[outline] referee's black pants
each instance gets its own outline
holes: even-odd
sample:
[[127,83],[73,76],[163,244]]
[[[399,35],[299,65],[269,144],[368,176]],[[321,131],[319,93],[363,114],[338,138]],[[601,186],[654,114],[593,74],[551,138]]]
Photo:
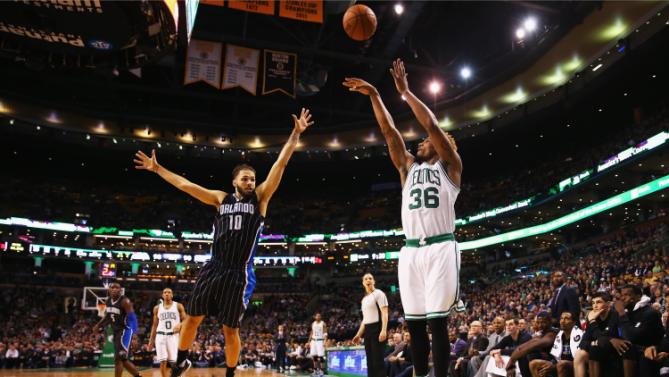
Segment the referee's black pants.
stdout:
[[386,370],[384,362],[384,353],[385,343],[379,342],[378,338],[380,334],[381,326],[381,322],[377,322],[369,324],[364,324],[364,343],[367,361],[368,377],[386,377]]

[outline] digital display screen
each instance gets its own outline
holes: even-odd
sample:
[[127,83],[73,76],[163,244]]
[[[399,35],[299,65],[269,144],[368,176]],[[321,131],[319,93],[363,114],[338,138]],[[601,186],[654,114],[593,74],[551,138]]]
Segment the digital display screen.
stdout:
[[328,349],[327,354],[327,363],[328,373],[337,376],[367,376],[367,362],[364,347],[351,347],[349,348],[338,348]]
[[116,263],[112,262],[104,262],[100,264],[100,277],[105,278],[115,278],[116,276]]

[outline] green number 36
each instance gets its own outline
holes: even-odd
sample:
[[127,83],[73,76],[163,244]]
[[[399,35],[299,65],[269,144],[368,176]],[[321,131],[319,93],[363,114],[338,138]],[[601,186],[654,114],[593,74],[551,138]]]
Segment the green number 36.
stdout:
[[413,202],[409,204],[409,209],[412,210],[420,208],[424,206],[426,208],[439,208],[439,202],[438,189],[434,187],[429,187],[424,190],[417,188],[413,189],[409,193],[413,200]]

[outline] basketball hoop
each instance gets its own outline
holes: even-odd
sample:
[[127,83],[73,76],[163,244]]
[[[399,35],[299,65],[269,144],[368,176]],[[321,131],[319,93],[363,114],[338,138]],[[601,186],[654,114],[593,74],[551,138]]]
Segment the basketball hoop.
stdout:
[[98,302],[97,305],[98,316],[100,317],[104,317],[105,316],[106,304],[101,302]]

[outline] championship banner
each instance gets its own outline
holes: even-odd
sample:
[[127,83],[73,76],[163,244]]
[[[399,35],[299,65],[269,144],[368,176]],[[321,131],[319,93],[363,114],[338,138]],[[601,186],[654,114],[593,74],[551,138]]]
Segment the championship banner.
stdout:
[[259,61],[259,50],[227,44],[226,49],[224,68],[224,74],[221,89],[227,89],[236,87],[240,87],[253,95],[256,95],[258,69]]
[[323,23],[323,0],[304,0],[300,1],[288,0],[281,0],[279,7],[279,16],[298,20],[319,23]]
[[269,15],[274,15],[275,11],[275,0],[228,0],[229,8],[239,10],[250,12],[259,13]]
[[220,81],[222,44],[220,43],[197,40],[192,39],[189,43],[185,70],[184,85],[190,84],[195,82],[202,81],[219,89]]
[[224,5],[224,0],[200,0],[199,2],[202,4],[217,6],[223,7]]
[[297,65],[297,54],[278,51],[264,50],[264,57],[263,95],[275,92],[282,92],[294,98],[295,98],[296,75]]

